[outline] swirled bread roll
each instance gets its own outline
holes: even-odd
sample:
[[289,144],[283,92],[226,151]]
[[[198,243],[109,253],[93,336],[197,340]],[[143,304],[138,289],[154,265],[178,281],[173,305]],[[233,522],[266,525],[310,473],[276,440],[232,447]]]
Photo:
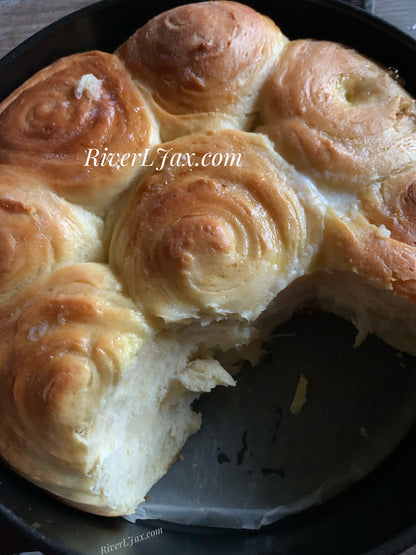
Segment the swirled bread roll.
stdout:
[[407,244],[413,247],[416,245],[416,229],[414,225],[416,214],[416,167],[412,170],[394,175],[380,182],[375,182],[368,187],[363,197],[361,208],[362,212],[367,216],[368,221],[378,227],[381,234],[386,234],[393,239]]
[[[412,185],[416,169],[416,116],[415,101],[388,72],[352,49],[328,41],[296,40],[287,46],[264,86],[264,125],[259,128],[271,138],[279,152],[296,167],[312,177],[319,197],[337,216],[329,217],[329,230],[343,230],[348,239],[333,251],[328,247],[323,248],[328,265],[332,256],[345,255],[345,260],[351,259],[350,270],[360,267],[371,280],[390,288],[393,280],[397,291],[400,280],[395,269],[404,266],[412,269],[414,253],[402,241],[414,247],[413,202]],[[355,256],[346,255],[355,243]],[[386,256],[389,262],[381,262]]]
[[142,500],[150,487],[165,472],[189,435],[200,426],[200,417],[189,408],[196,391],[208,391],[218,383],[235,383],[217,361],[198,358],[193,337],[180,342],[166,333],[156,337],[106,265],[88,263],[67,266],[39,279],[13,300],[0,309],[0,349],[2,401],[0,405],[0,448],[7,462],[30,480],[73,505],[103,515],[127,514]]
[[8,337],[9,348],[0,373],[2,393],[0,443],[3,455],[10,464],[39,485],[45,485],[54,493],[88,504],[91,494],[86,486],[92,479],[87,476],[97,462],[96,455],[84,438],[95,418],[132,366],[136,355],[147,334],[146,327],[130,301],[122,295],[120,286],[105,266],[97,264],[81,264],[62,268],[36,281],[16,298],[0,308],[0,327],[2,339]]
[[365,191],[369,184],[405,170],[414,166],[416,154],[416,118],[415,101],[393,78],[389,73],[354,50],[335,43],[311,40],[297,40],[288,44],[266,82],[262,94],[264,125],[259,128],[274,141],[278,150],[289,162],[333,188],[355,192],[357,188]]
[[414,100],[385,70],[353,50],[327,41],[287,39],[271,20],[237,2],[209,1],[173,8],[146,23],[113,54],[95,51],[65,57],[38,72],[0,104],[0,455],[21,475],[70,504],[93,513],[115,516],[130,513],[168,468],[190,434],[198,429],[201,417],[191,409],[194,398],[218,385],[234,386],[235,360],[257,362],[263,338],[301,306],[317,306],[351,320],[359,330],[358,341],[371,331],[397,348],[416,355],[416,137]]
[[[131,296],[145,312],[171,322],[195,318],[216,319],[227,316],[251,320],[260,314],[275,295],[297,277],[308,271],[319,236],[319,213],[315,222],[312,210],[306,211],[295,189],[299,179],[275,152],[264,137],[237,131],[225,130],[187,137],[162,145],[152,162],[155,171],[143,180],[119,216],[110,247],[110,263],[125,282]],[[213,154],[223,162],[216,165]],[[191,152],[193,157],[187,159],[186,154]]]
[[341,217],[329,209],[326,219],[324,247],[320,255],[325,259],[321,266],[329,270],[349,270],[370,280],[377,286],[397,293],[415,300],[416,284],[416,249],[392,238],[387,228],[380,230],[380,228],[372,224],[359,212],[348,218]]
[[235,2],[211,1],[180,6],[167,11],[150,20],[122,45],[116,52],[137,81],[160,121],[162,140],[171,140],[175,135],[206,129],[235,126],[246,129],[254,119],[258,92],[267,74],[287,40],[278,27],[269,19],[247,6]]
[[[139,153],[154,145],[158,138],[158,132],[152,116],[131,78],[117,58],[111,54],[95,51],[70,56],[59,60],[37,73],[0,104],[0,163],[13,165],[34,174],[48,184],[58,194],[96,212],[101,212],[127,186],[132,178],[141,168],[139,155],[136,164],[132,164],[133,157],[122,166],[116,155]],[[115,154],[108,163],[102,165],[103,155]]]
[[101,219],[87,211],[60,198],[35,179],[19,173],[5,166],[0,166],[0,301],[4,301],[29,283],[39,275],[48,273],[57,266],[80,261],[101,261],[105,257],[102,242],[103,223]]

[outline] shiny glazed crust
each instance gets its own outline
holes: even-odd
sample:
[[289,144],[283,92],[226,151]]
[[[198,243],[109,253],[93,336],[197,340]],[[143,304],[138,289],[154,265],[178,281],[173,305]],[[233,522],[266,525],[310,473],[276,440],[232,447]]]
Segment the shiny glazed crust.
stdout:
[[287,40],[278,27],[269,19],[247,6],[233,2],[214,2],[185,5],[161,14],[145,24],[116,51],[148,100],[160,123],[162,140],[167,140],[181,134],[208,128],[227,127],[249,128],[253,122],[260,87]]
[[[157,127],[131,77],[115,55],[94,51],[62,58],[39,72],[20,87],[0,105],[0,163],[10,165],[34,174],[58,194],[93,211],[101,213],[127,185],[141,167],[128,165],[122,167],[100,166],[86,166],[86,150],[93,148],[103,152],[138,152],[154,145],[158,140]],[[79,81],[83,75],[93,75],[100,83],[97,95],[90,95],[87,89],[78,88]]]
[[[234,386],[233,370],[224,363],[229,352],[256,363],[260,341],[299,307],[311,304],[352,320],[363,334],[373,332],[392,345],[416,356],[416,132],[415,101],[389,72],[348,47],[325,41],[289,40],[272,21],[247,6],[232,2],[215,1],[179,6],[148,21],[114,53],[86,52],[63,58],[37,73],[0,104],[0,454],[19,474],[73,506],[102,515],[130,514],[165,472],[201,419],[190,407],[197,395],[219,385]],[[137,154],[133,164],[85,163],[91,149],[100,153]]]
[[[179,322],[190,318],[211,319],[230,317],[252,321],[261,313],[270,300],[298,275],[304,273],[311,262],[312,254],[307,248],[317,243],[314,233],[316,214],[305,206],[294,189],[298,177],[273,150],[270,143],[263,136],[237,131],[226,130],[208,134],[187,136],[163,145],[171,154],[189,152],[194,153],[192,171],[186,166],[164,168],[145,177],[122,211],[114,231],[110,248],[110,263],[126,284],[130,295],[142,310],[167,322]],[[230,166],[225,170],[223,165],[203,167],[203,155],[211,152],[235,155],[244,152],[239,166]],[[162,155],[155,155],[154,167],[162,166]]]

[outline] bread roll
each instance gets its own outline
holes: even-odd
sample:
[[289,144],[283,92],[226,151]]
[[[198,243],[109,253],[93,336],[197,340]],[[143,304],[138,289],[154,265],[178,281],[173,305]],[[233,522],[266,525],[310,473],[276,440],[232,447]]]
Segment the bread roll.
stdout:
[[329,211],[326,220],[324,246],[321,252],[322,260],[321,265],[329,271],[336,270],[348,270],[365,277],[376,286],[393,292],[413,302],[416,302],[416,248],[393,238],[387,228],[383,229],[371,224],[359,213],[347,220],[336,215]]
[[28,284],[39,275],[48,273],[58,266],[86,260],[102,261],[104,257],[103,241],[103,221],[93,214],[60,198],[38,181],[6,166],[0,166],[0,301],[4,301]]
[[[305,208],[296,191],[300,177],[277,155],[264,137],[239,131],[225,130],[187,137],[163,144],[152,162],[155,170],[142,181],[120,215],[114,231],[110,248],[110,263],[127,286],[130,295],[145,313],[161,318],[166,322],[176,322],[192,318],[201,318],[209,321],[226,317],[253,320],[263,311],[272,298],[295,278],[309,271],[320,237],[320,214]],[[186,164],[185,153],[191,152],[193,157]],[[217,166],[212,153],[221,161]]]
[[[63,58],[37,73],[0,104],[0,163],[13,165],[34,175],[46,183],[58,194],[97,213],[101,213],[128,184],[142,167],[139,155],[135,165],[131,164],[133,157],[126,159],[123,166],[116,155],[139,153],[152,146],[158,141],[158,132],[153,118],[130,76],[115,55],[94,51],[74,55]],[[102,165],[104,154],[108,162]]]
[[327,41],[287,39],[273,22],[243,4],[217,1],[178,6],[148,21],[113,54],[95,51],[62,58],[34,75],[0,104],[0,455],[21,475],[70,504],[95,514],[114,515],[130,514],[173,462],[189,435],[199,429],[200,416],[191,409],[193,399],[217,386],[235,386],[236,360],[257,363],[263,340],[298,308],[315,306],[351,320],[359,328],[358,341],[371,332],[397,348],[416,356],[416,259],[415,218],[416,145],[414,100],[388,72],[352,49]]
[[169,140],[180,134],[221,127],[233,127],[248,128],[255,116],[258,91],[267,74],[287,40],[278,27],[269,19],[245,5],[234,2],[213,1],[178,6],[153,18],[135,32],[116,52],[136,80],[141,91],[149,101],[161,125],[162,140]]
[[14,299],[2,306],[0,314],[0,333],[10,346],[4,358],[0,376],[2,390],[0,444],[3,455],[8,462],[31,480],[56,494],[88,504],[93,483],[89,474],[106,448],[99,453],[93,451],[93,442],[87,443],[84,438],[89,426],[133,365],[138,350],[147,335],[146,327],[130,301],[122,295],[120,286],[105,266],[90,263],[64,267],[34,282]]
[[[416,257],[413,217],[414,208],[413,185],[416,168],[416,120],[415,101],[388,72],[357,52],[340,44],[313,40],[295,40],[287,45],[265,84],[261,95],[263,124],[258,129],[269,136],[280,153],[297,168],[312,178],[317,202],[325,204],[324,238],[317,266],[329,274],[325,279],[320,278],[327,291],[336,290],[331,302],[331,310],[344,316],[347,305],[350,318],[354,311],[367,312],[365,317],[367,329],[380,335],[377,320],[384,321],[386,314],[395,314],[394,301],[387,302],[383,290],[414,302]],[[382,338],[396,347],[415,352],[408,340],[403,343],[403,326],[399,326],[395,329],[401,329],[402,341],[393,328],[387,334],[385,323]],[[355,299],[331,283],[331,275],[346,283],[339,271],[350,277],[350,290],[361,289]],[[327,309],[327,296],[322,288],[314,286],[316,304]],[[374,288],[384,298],[380,304],[376,302],[369,288]],[[414,306],[410,304],[407,315],[413,321]]]
[[338,44],[325,41],[307,40],[296,40],[288,44],[266,82],[262,94],[262,116],[264,125],[259,128],[272,139],[280,153],[292,164],[333,188],[355,192],[357,188],[364,189],[374,182],[413,166],[416,154],[416,113],[414,100],[396,81],[389,73],[354,50]]
[[6,461],[28,479],[71,504],[102,515],[128,514],[142,500],[150,487],[167,469],[189,435],[200,426],[200,417],[189,407],[197,392],[208,391],[218,383],[232,385],[234,381],[216,360],[201,357],[193,334],[179,338],[165,331],[156,336],[105,264],[84,263],[67,266],[37,280],[11,301],[3,305],[0,312],[1,363],[0,382],[2,390],[0,440],[0,448]]
[[366,192],[363,198],[362,209],[369,221],[378,227],[392,238],[412,246],[416,246],[416,230],[414,223],[416,216],[416,167],[412,170],[403,172],[385,179],[383,181],[374,183]]

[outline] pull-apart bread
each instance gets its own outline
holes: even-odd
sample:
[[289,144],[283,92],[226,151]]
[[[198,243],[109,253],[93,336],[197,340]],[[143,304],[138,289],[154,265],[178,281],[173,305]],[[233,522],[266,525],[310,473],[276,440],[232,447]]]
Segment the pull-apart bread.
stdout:
[[258,361],[261,343],[277,325],[303,305],[329,310],[354,322],[361,334],[374,333],[395,347],[416,355],[416,132],[415,102],[390,73],[350,48],[324,41],[287,39],[272,21],[243,4],[218,1],[179,6],[149,21],[113,53],[85,52],[62,58],[34,75],[0,104],[0,454],[20,474],[73,506],[102,515],[130,514],[164,473],[201,421],[190,405],[195,398],[218,385],[234,386],[236,360]]

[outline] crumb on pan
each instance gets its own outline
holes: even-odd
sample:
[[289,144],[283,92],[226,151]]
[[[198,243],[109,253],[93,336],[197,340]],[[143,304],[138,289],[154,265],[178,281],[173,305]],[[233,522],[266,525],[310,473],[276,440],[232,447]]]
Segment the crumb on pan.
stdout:
[[289,409],[292,414],[297,415],[300,413],[307,400],[307,389],[308,381],[304,375],[300,374],[296,390]]

